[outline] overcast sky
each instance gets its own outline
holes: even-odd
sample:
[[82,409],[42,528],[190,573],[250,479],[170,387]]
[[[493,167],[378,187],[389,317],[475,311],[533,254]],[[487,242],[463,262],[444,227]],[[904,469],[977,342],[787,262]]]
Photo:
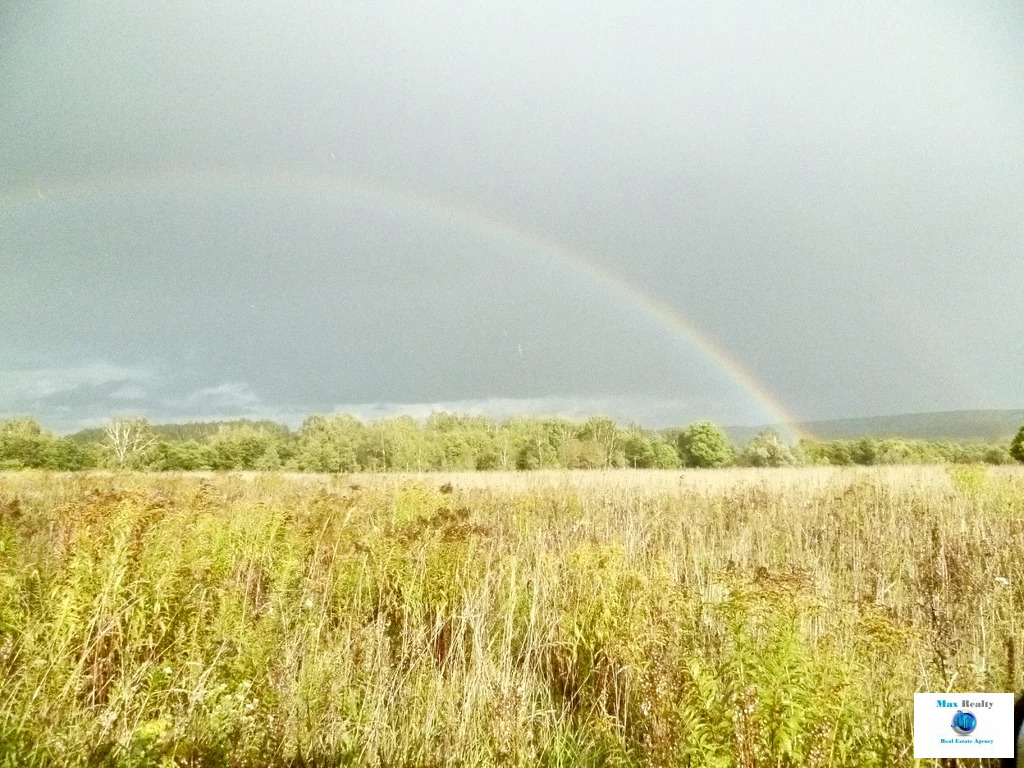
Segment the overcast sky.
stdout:
[[[777,2],[387,2],[6,2],[0,9],[0,413],[32,413],[54,428],[70,429],[119,412],[161,419],[257,415],[297,420],[306,412],[351,408],[366,416],[403,407],[420,414],[439,403],[464,410],[607,413],[659,425],[708,416],[735,425],[774,418],[719,367],[622,296],[539,249],[478,224],[490,220],[581,252],[688,317],[799,419],[1024,405],[1024,11],[1018,2],[781,0]],[[437,215],[444,206],[472,215]]]

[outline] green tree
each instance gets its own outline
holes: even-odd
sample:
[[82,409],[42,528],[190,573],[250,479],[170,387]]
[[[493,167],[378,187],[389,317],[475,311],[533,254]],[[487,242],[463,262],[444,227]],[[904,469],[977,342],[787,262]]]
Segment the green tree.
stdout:
[[556,467],[561,466],[559,455],[547,440],[539,432],[522,440],[517,453],[516,468],[522,470],[530,470]]
[[740,457],[742,465],[754,467],[778,467],[793,466],[799,463],[791,448],[781,440],[777,433],[772,430],[767,430],[757,435],[744,449]]
[[851,448],[851,456],[855,464],[864,465],[872,465],[876,463],[878,452],[878,446],[877,441],[869,437],[862,437],[855,442]]
[[855,463],[852,454],[852,442],[845,440],[819,441],[803,437],[799,442],[798,447],[806,458],[807,463],[814,465],[848,466]]
[[222,428],[210,441],[214,469],[232,470],[278,469],[268,465],[267,455],[276,456],[276,451],[272,453],[278,438],[261,428],[246,425],[242,426]]
[[440,468],[444,462],[440,442],[430,440],[424,430],[410,416],[399,416],[394,418],[378,420],[367,425],[363,440],[357,453],[360,467],[370,471],[433,469]]
[[582,442],[591,444],[584,450],[585,455],[598,457],[597,467],[609,467],[621,465],[624,460],[620,456],[620,444],[618,427],[612,419],[606,417],[596,416],[588,419],[580,430],[578,436]]
[[299,431],[295,448],[296,454],[295,460],[297,468],[303,471],[332,473],[357,471],[359,469],[358,452],[365,439],[365,426],[350,415],[328,416],[317,415],[306,418]]
[[185,471],[208,470],[213,467],[214,459],[209,445],[201,444],[194,440],[180,441],[173,441],[161,440],[154,444],[147,454],[147,468],[156,471]]
[[7,419],[0,422],[0,469],[44,468],[48,466],[50,455],[50,447],[53,440],[52,435],[44,431],[38,423],[32,419]]
[[679,454],[674,444],[659,435],[652,440],[652,445],[654,457],[653,467],[659,469],[676,469],[681,466],[681,462]]
[[48,458],[46,464],[48,468],[60,471],[77,471],[94,468],[98,465],[98,458],[95,446],[79,444],[67,438],[60,438],[51,441],[47,448]]
[[156,442],[152,428],[147,419],[119,417],[111,420],[104,429],[108,445],[112,453],[114,464],[119,468],[136,468],[144,462],[145,454]]
[[447,470],[470,470],[476,467],[476,453],[472,444],[462,430],[455,430],[441,435],[439,441],[441,449],[442,463],[441,468]]
[[992,445],[985,448],[983,459],[984,463],[998,465],[1012,464],[1014,460],[1012,456],[1009,452],[1006,446],[1000,445]]
[[678,444],[679,454],[685,467],[712,468],[731,465],[735,459],[735,452],[725,432],[710,421],[703,421],[692,424],[680,434]]
[[921,447],[900,439],[891,438],[880,442],[877,448],[875,463],[885,465],[902,465],[920,463],[924,452]]
[[621,440],[626,467],[639,468],[650,468],[656,466],[657,458],[655,444],[652,436],[637,428],[632,428]]
[[563,466],[570,469],[599,469],[608,467],[605,446],[593,439],[579,440],[573,439],[563,444],[558,454]]
[[516,451],[515,434],[507,423],[500,426],[492,437],[489,451],[484,453],[482,457],[478,458],[478,469],[497,469],[504,470],[515,469]]
[[1010,455],[1019,462],[1024,463],[1024,426],[1022,426],[1016,435],[1010,446]]

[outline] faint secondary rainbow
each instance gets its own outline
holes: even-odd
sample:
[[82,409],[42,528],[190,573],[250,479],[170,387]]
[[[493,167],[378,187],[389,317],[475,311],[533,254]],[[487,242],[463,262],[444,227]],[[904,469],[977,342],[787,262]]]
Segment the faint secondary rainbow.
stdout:
[[235,190],[261,184],[278,192],[327,200],[343,196],[368,199],[384,207],[397,206],[427,215],[434,220],[477,230],[500,241],[538,252],[558,261],[629,303],[701,354],[744,392],[772,423],[785,428],[794,438],[806,435],[784,405],[732,354],[701,329],[687,316],[650,292],[602,263],[586,251],[467,203],[388,184],[359,176],[291,170],[247,170],[213,168],[197,170],[174,169],[141,175],[106,175],[48,181],[38,185],[25,186],[0,193],[0,206],[45,201],[51,197],[58,199],[91,198],[107,193],[138,188],[164,189],[183,185],[226,186]]

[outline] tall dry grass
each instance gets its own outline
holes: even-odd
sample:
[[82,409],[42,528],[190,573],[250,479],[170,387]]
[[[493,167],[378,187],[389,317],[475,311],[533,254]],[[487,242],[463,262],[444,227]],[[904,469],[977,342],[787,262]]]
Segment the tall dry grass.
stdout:
[[337,477],[0,474],[0,765],[246,765],[497,766],[515,765],[870,766],[910,764],[913,691],[1020,690],[1023,678],[1016,650],[1024,641],[1024,473],[1008,470],[917,468],[912,469],[496,474]]

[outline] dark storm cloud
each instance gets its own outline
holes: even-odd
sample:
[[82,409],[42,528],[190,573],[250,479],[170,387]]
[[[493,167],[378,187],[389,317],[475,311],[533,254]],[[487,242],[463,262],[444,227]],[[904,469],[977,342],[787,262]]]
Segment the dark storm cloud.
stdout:
[[[4,12],[0,57],[0,375],[95,366],[160,369],[160,384],[84,385],[40,400],[9,393],[3,409],[54,413],[59,401],[63,422],[132,406],[151,413],[289,413],[360,403],[506,402],[589,403],[627,411],[624,400],[666,403],[681,419],[704,414],[735,422],[764,418],[741,391],[650,320],[540,255],[482,232],[358,196],[312,197],[261,183],[270,173],[356,175],[466,204],[590,252],[691,317],[802,417],[1019,404],[1024,395],[1024,315],[1018,301],[1024,278],[1024,67],[1017,51],[1024,25],[1019,7],[1008,3],[957,4],[930,0],[898,3],[515,3],[327,3],[299,8],[283,3],[15,3]],[[205,183],[202,174],[221,169],[240,183]]]
[[33,404],[55,399],[67,399],[71,394],[86,391],[100,391],[106,396],[122,399],[133,399],[144,396],[146,387],[152,383],[155,377],[153,372],[143,369],[122,367],[98,363],[73,368],[0,371],[0,407],[9,408],[16,407],[20,404]]

